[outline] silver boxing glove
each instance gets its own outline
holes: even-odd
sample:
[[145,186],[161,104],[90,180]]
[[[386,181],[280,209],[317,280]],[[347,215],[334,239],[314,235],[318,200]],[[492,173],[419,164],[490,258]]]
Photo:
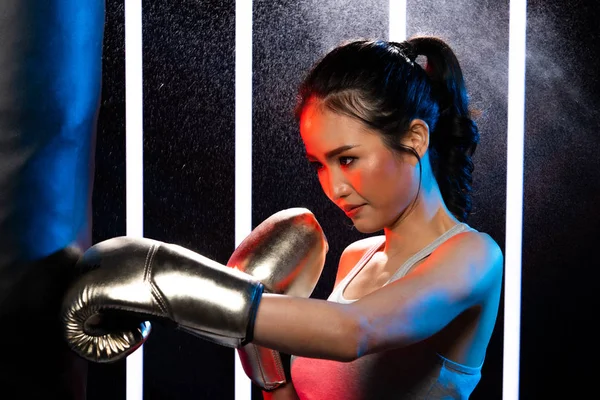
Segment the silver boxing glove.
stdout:
[[251,276],[227,267],[182,247],[144,238],[117,237],[98,243],[86,251],[78,263],[85,273],[73,283],[63,300],[62,319],[66,339],[71,348],[82,357],[95,362],[111,362],[125,357],[139,347],[147,338],[150,331],[150,321],[162,321],[175,324],[178,328],[219,344],[232,347],[241,346],[251,340],[256,309],[263,291],[263,285]]
[[[325,236],[314,216],[308,209],[296,208],[279,212],[257,227],[236,249],[226,264],[249,274],[264,284],[266,292],[303,297],[309,297],[316,286],[323,269],[328,246]],[[240,360],[246,374],[253,382],[264,390],[270,391],[287,382],[280,352],[250,343],[237,349]],[[289,224],[290,219],[295,223]]]

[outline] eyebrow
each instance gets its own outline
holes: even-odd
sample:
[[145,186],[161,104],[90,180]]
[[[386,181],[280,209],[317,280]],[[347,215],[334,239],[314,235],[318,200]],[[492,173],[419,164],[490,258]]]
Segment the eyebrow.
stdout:
[[[346,151],[356,147],[359,147],[359,145],[345,145],[329,151],[325,154],[325,159],[329,160]],[[309,159],[315,159],[317,158],[312,155],[306,152],[306,157]]]

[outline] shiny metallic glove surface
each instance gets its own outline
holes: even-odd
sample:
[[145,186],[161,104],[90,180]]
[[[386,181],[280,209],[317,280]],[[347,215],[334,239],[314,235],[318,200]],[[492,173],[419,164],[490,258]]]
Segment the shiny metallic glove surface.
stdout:
[[74,283],[65,296],[61,315],[66,339],[71,348],[82,357],[95,362],[110,362],[124,358],[141,345],[147,338],[150,331],[150,320],[174,325],[178,328],[219,344],[232,347],[242,346],[251,340],[255,315],[263,290],[263,285],[249,275],[222,265],[183,247],[144,238],[118,237],[98,243],[86,251],[78,264],[84,273]]
[[284,293],[291,296],[308,297],[314,289],[322,272],[328,247],[328,243],[321,227],[312,212],[305,208],[290,208],[275,213],[258,225],[240,244],[228,260],[227,265],[251,275],[265,285],[271,293]]

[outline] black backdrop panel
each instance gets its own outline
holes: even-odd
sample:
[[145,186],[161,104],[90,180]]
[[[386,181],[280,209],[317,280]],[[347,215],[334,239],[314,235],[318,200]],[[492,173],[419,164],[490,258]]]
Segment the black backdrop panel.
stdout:
[[[235,79],[235,2],[163,1],[143,1],[144,143],[144,236],[184,246],[222,264],[226,263],[234,248],[234,231]],[[145,349],[144,390],[146,400],[173,399],[224,399],[233,397],[234,350],[209,343],[188,334],[155,324]]]
[[593,327],[597,314],[598,270],[597,244],[600,221],[600,159],[597,153],[600,142],[600,80],[597,73],[600,67],[597,48],[600,37],[598,29],[599,5],[597,1],[568,1],[528,1],[527,40],[525,163],[521,354],[521,396],[525,399],[552,398],[571,399],[594,398],[597,368],[586,368],[588,360],[596,360],[597,333]]

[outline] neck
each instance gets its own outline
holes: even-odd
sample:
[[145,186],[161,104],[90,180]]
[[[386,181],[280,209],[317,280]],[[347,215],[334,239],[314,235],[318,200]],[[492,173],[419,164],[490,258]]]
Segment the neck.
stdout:
[[428,176],[424,173],[421,190],[415,204],[407,209],[407,214],[403,215],[391,226],[384,229],[386,243],[384,252],[390,257],[397,254],[414,254],[441,235],[460,222],[452,214],[445,205],[436,181],[432,176]]

